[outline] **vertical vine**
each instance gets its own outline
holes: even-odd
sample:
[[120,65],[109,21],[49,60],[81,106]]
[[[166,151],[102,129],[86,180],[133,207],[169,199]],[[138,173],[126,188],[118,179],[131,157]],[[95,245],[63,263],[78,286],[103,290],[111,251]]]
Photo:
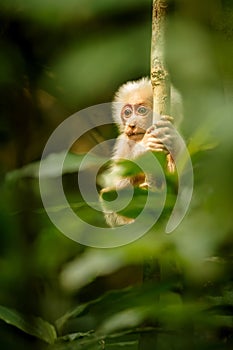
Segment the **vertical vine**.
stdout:
[[153,89],[153,118],[153,122],[156,122],[160,115],[169,114],[170,100],[170,85],[169,76],[165,64],[164,58],[164,54],[165,40],[164,35],[166,19],[166,15],[168,6],[167,1],[163,0],[153,0],[152,25],[151,55],[151,81]]
[[[167,1],[163,0],[153,0],[152,21],[151,57],[151,81],[153,89],[153,123],[157,122],[161,115],[169,114],[170,110],[170,84],[168,72],[165,65],[164,55],[165,45],[165,40],[164,36],[166,17],[168,6]],[[143,271],[143,280],[149,282],[159,283],[161,278],[160,273],[160,265],[158,259],[152,255],[144,262]],[[148,350],[155,349],[157,345],[157,331],[152,331],[141,335],[139,341],[139,350]],[[173,163],[171,157],[167,155],[168,170],[173,171],[171,164]],[[157,324],[150,324],[148,325],[156,328]],[[155,302],[159,302],[159,297],[155,297]]]
[[[152,23],[152,29],[151,52],[151,81],[153,89],[153,123],[155,123],[159,118],[162,115],[170,114],[170,83],[168,71],[167,71],[164,57],[165,45],[165,33],[166,17],[168,9],[168,2],[165,0],[153,0]],[[175,170],[175,166],[172,158],[169,154],[167,157],[167,168],[169,172],[173,173]]]

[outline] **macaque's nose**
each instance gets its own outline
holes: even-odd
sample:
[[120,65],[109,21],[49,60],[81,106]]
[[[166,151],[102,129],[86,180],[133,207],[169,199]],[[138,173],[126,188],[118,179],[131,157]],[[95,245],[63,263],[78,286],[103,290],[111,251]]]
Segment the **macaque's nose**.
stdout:
[[130,121],[128,125],[130,128],[134,129],[136,126],[136,121]]
[[136,125],[131,123],[130,125],[129,123],[129,127],[132,129],[134,129]]

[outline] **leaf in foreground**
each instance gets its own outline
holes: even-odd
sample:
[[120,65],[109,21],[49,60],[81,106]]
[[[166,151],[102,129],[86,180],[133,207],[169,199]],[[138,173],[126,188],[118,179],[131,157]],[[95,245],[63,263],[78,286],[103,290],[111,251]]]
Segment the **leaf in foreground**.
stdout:
[[40,339],[50,344],[54,343],[57,337],[55,329],[53,325],[45,321],[38,317],[30,316],[26,316],[21,313],[17,311],[0,305],[0,318],[7,323],[16,327],[23,331]]

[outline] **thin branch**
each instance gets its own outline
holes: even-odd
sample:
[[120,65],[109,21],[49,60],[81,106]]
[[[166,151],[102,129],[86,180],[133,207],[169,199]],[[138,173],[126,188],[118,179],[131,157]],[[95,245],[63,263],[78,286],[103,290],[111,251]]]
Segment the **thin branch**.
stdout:
[[154,123],[158,120],[160,115],[169,114],[170,98],[170,84],[167,70],[165,65],[164,58],[164,49],[165,45],[164,32],[165,28],[166,16],[168,6],[167,1],[161,0],[153,0],[152,27],[151,59],[151,80],[153,89],[153,93],[154,103],[153,102],[154,110],[153,121]]

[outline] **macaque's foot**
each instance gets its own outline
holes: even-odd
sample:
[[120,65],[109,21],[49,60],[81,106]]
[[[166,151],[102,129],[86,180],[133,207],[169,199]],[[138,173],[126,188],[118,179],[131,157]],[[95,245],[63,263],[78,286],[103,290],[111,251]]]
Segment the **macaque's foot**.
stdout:
[[150,186],[147,182],[145,182],[141,184],[140,183],[139,188],[146,190],[148,190]]
[[127,225],[135,222],[135,219],[126,217],[118,214],[114,212],[105,212],[105,219],[107,223],[110,227],[115,227],[124,225],[128,224]]
[[102,189],[101,189],[100,193],[101,197],[104,193],[107,193],[111,191],[115,190],[115,187],[106,187]]
[[167,156],[167,169],[169,173],[174,173],[176,169],[174,160],[173,159],[169,153]]

